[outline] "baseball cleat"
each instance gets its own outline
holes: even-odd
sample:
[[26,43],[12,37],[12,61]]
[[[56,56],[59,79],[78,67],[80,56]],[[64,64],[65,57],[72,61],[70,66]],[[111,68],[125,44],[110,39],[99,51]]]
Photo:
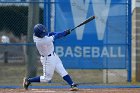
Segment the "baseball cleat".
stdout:
[[72,85],[71,86],[70,91],[78,91],[80,89],[77,88],[78,84],[74,84]]
[[25,79],[24,77],[23,82],[23,88],[27,90],[28,90],[29,85],[31,84],[26,77]]

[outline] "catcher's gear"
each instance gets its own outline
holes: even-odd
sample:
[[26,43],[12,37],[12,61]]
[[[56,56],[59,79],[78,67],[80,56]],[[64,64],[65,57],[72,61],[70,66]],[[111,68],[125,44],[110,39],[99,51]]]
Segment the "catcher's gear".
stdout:
[[29,85],[31,84],[26,77],[25,79],[24,77],[23,82],[23,88],[27,90],[28,90]]
[[47,34],[47,30],[45,26],[41,24],[38,24],[34,26],[34,35],[40,38],[42,38]]

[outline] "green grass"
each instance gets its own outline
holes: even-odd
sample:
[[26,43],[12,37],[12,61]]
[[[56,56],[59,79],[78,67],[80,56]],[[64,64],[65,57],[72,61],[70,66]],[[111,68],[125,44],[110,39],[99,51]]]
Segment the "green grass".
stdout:
[[[26,68],[25,64],[16,64],[10,63],[6,64],[2,63],[0,65],[0,85],[22,85],[23,76],[24,78],[26,74]],[[100,75],[102,75],[100,70],[97,71],[93,70],[79,70],[75,69],[73,70],[67,70],[69,74],[70,74],[72,78],[75,82],[84,83],[100,83],[102,82],[101,78],[102,76]],[[65,84],[65,83],[61,77],[55,72],[53,77],[52,82],[55,82],[59,84],[59,83],[61,84]],[[43,66],[39,65],[37,75],[42,75],[42,67]]]
[[[0,86],[5,85],[11,85],[22,86],[23,77],[25,77],[26,73],[26,68],[25,64],[21,64],[9,63],[8,64],[0,63]],[[69,69],[67,70],[68,72],[71,76],[74,81],[78,83],[81,83],[90,85],[99,84],[103,85],[102,70],[85,70]],[[56,82],[54,83],[49,84],[45,83],[41,83],[41,84],[36,83],[33,85],[45,85],[49,86],[54,85],[64,85],[66,84],[62,78],[56,73],[55,72],[52,80],[52,82]],[[38,68],[37,75],[42,75],[42,67],[39,63]],[[125,83],[116,83],[114,84],[124,85],[122,84],[127,85],[125,84],[130,85],[131,85],[131,83],[127,83],[127,82]],[[139,84],[140,85],[139,83],[136,84]]]

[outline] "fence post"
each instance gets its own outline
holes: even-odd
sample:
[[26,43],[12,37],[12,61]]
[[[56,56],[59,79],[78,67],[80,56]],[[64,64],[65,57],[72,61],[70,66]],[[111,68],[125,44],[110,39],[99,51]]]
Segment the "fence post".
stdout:
[[4,53],[4,63],[8,63],[8,52],[7,49]]
[[51,31],[51,0],[44,0],[44,25],[47,27],[48,31]]
[[131,73],[132,75],[131,70],[131,61],[132,63],[131,58],[132,57],[131,54],[132,56],[131,49],[131,44],[132,46],[131,42],[132,36],[131,38],[132,33],[131,35],[132,31],[132,26],[131,28],[132,24],[131,20],[132,21],[131,15],[132,17],[131,10],[131,0],[128,0],[128,54],[129,52],[128,56],[129,54],[128,59],[128,82],[131,82]]
[[[27,39],[27,43],[33,43],[33,29],[34,25],[38,23],[39,21],[39,7],[38,0],[30,0],[31,3],[29,4],[28,11],[28,26]],[[27,75],[25,76],[29,77],[33,77],[36,76],[37,70],[37,56],[36,52],[37,54],[36,49],[34,46],[27,46],[26,48],[27,60],[26,58],[27,64]]]

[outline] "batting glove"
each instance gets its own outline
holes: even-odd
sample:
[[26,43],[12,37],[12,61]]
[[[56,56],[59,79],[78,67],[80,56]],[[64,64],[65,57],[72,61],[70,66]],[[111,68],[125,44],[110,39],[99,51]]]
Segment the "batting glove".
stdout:
[[68,29],[65,31],[67,35],[71,33],[71,29]]

